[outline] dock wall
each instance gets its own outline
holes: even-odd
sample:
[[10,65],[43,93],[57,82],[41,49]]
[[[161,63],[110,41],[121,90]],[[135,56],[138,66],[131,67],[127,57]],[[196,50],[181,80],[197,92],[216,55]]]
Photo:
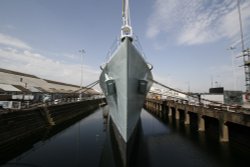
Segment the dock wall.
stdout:
[[220,108],[215,108],[217,107],[212,108],[207,106],[197,105],[192,105],[172,100],[166,100],[146,99],[144,107],[150,112],[159,118],[164,120],[171,119],[178,120],[179,123],[189,126],[195,127],[197,131],[207,133],[212,132],[212,134],[216,135],[220,142],[228,142],[232,140],[242,143],[250,147],[249,141],[250,137],[249,130],[250,132],[250,113],[245,112],[242,109],[241,112]]
[[4,151],[10,148],[10,144],[14,146],[17,142],[21,141],[26,138],[34,135],[35,136],[49,128],[58,125],[62,124],[77,117],[83,116],[92,112],[98,108],[100,103],[103,103],[104,99],[96,99],[94,100],[90,100],[78,102],[67,103],[55,105],[47,106],[43,106],[35,108],[15,111],[14,112],[4,113],[0,114],[0,155],[4,155]]

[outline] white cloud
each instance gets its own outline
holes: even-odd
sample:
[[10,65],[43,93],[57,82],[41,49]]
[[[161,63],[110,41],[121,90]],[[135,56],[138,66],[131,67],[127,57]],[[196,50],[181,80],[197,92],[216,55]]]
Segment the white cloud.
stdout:
[[[53,60],[42,55],[29,50],[23,50],[11,48],[0,49],[0,67],[12,70],[26,73],[35,75],[42,78],[68,83],[79,85],[80,83],[80,76],[81,74],[80,69],[80,64],[69,64],[54,60]],[[84,65],[83,72],[83,81],[84,85],[88,84],[97,80],[98,80],[100,72],[88,66]]]
[[[187,0],[178,1],[174,0],[156,0],[153,11],[149,19],[147,33],[148,38],[157,38],[160,34],[165,33],[168,38],[172,37],[176,39],[176,43],[188,45],[201,44],[216,41],[222,38],[226,38],[235,40],[235,36],[239,36],[239,26],[237,5],[237,1],[231,0],[211,0],[207,1]],[[250,18],[250,1],[243,0],[241,3],[242,18],[244,26],[245,33],[247,34],[250,24],[249,20]]]
[[11,46],[13,47],[22,49],[26,49],[30,50],[32,48],[29,45],[22,41],[14,37],[13,37],[0,33],[0,44],[7,46]]
[[[69,83],[78,85],[80,84],[81,68],[81,64],[70,64],[66,62],[61,61],[46,57],[49,55],[44,56],[44,53],[48,52],[42,52],[38,53],[32,49],[30,45],[16,38],[0,33],[0,44],[3,44],[0,48],[0,67],[3,68],[12,70],[26,73],[35,75],[42,78],[47,79],[64,82],[65,83]],[[99,79],[99,74],[100,74],[99,70],[94,69],[84,64],[83,71],[83,84],[85,85],[95,81]],[[60,53],[65,57],[72,59],[75,59],[75,55],[66,53]],[[52,54],[57,55],[56,52]]]

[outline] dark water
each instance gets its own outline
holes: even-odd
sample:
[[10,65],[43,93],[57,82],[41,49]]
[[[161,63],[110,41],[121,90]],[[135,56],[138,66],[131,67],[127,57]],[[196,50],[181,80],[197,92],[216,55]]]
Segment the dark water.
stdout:
[[[179,166],[202,167],[239,166],[237,167],[249,166],[248,156],[250,159],[250,153],[249,149],[235,143],[222,144],[213,138],[190,128],[189,126],[185,126],[173,120],[169,120],[164,122],[158,120],[146,111],[143,111],[141,115],[141,124],[142,126],[140,142],[136,156],[134,159],[134,166]],[[109,161],[114,161],[115,158],[111,152],[107,150],[107,126],[103,117],[103,109],[99,109],[94,113],[73,124],[46,140],[40,141],[34,144],[32,148],[6,163],[4,166],[82,166],[86,167],[111,166],[116,166],[114,162],[106,162]]]

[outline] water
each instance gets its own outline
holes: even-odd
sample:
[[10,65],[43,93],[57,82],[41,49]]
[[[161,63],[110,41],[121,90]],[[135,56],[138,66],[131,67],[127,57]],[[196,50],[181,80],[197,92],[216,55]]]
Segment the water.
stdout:
[[[205,133],[200,133],[187,126],[185,126],[173,120],[169,120],[164,122],[160,121],[144,110],[141,115],[141,124],[142,126],[139,150],[135,159],[134,166],[188,166],[192,167],[199,166],[207,167],[234,166],[249,166],[248,164],[249,150],[235,143],[222,144],[218,142],[212,137],[205,135]],[[35,143],[31,149],[24,152],[19,155],[5,164],[4,166],[58,166],[83,166],[90,167],[107,166],[102,161],[115,161],[113,156],[110,151],[107,151],[107,126],[103,118],[102,109],[98,109],[97,111],[85,118],[81,119],[53,136]],[[116,162],[108,162],[109,166],[115,166]]]

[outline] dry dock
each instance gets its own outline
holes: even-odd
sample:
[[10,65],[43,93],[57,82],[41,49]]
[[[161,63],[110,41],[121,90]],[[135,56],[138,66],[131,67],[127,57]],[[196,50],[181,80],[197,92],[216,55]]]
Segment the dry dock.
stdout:
[[10,148],[10,144],[14,146],[16,142],[19,142],[28,137],[39,134],[39,132],[47,128],[64,123],[79,116],[82,116],[90,113],[99,107],[99,104],[103,103],[105,99],[95,99],[93,100],[89,100],[77,102],[66,103],[55,105],[39,107],[28,109],[17,110],[17,111],[5,113],[0,114],[0,154],[3,155],[6,150]]

